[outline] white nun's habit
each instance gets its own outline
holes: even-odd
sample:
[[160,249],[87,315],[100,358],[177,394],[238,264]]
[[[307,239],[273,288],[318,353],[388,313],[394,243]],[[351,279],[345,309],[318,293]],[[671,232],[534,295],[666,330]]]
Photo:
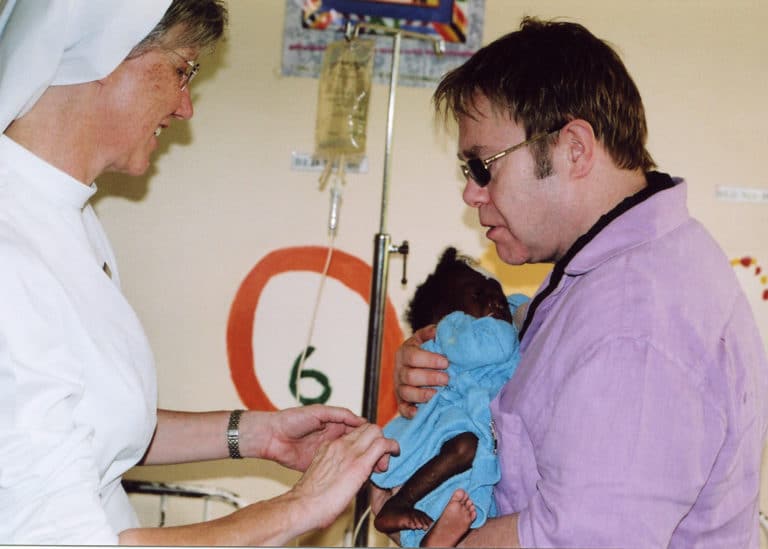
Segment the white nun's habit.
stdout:
[[[140,460],[149,445],[156,422],[156,379],[153,359],[141,325],[120,291],[114,257],[100,224],[88,202],[96,187],[82,184],[2,135],[0,144],[0,364],[0,543],[44,545],[110,545],[118,543],[118,532],[139,525],[120,482],[122,474]],[[167,0],[0,0],[0,123],[4,131],[11,122],[29,110],[49,85],[64,85],[92,81],[108,75],[160,20],[171,1]]]

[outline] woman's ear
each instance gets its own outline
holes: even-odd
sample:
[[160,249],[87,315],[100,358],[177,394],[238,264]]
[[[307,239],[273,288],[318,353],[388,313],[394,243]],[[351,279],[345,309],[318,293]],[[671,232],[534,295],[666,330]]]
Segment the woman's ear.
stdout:
[[567,148],[566,151],[570,174],[574,179],[582,178],[589,174],[594,164],[597,142],[591,124],[581,119],[574,119],[567,124],[561,131],[561,135],[560,139],[564,140]]

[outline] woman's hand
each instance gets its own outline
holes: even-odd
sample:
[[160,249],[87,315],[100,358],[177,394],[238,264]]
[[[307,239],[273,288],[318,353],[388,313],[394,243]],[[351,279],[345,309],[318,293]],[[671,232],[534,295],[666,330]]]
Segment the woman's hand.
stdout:
[[303,518],[318,528],[324,528],[330,525],[344,510],[374,470],[386,470],[389,454],[399,454],[399,445],[395,440],[386,438],[382,435],[381,428],[374,424],[366,423],[332,442],[322,444],[305,473],[290,492],[300,499],[306,514]]
[[[120,534],[120,544],[159,546],[281,546],[305,532],[330,526],[346,508],[374,469],[385,470],[390,455],[400,452],[396,441],[385,438],[377,425],[368,423],[347,410],[322,406],[274,412],[250,412],[242,417],[253,423],[250,434],[265,433],[264,428],[274,428],[276,434],[271,450],[284,452],[282,462],[286,461],[286,455],[306,455],[313,447],[312,456],[307,462],[306,472],[290,491],[273,498],[253,503],[221,518],[195,524],[170,528],[143,528],[123,530]],[[345,435],[336,437],[334,433],[348,430]],[[355,429],[349,422],[360,424]],[[293,458],[299,462],[305,458]]]
[[302,472],[309,466],[322,444],[333,441],[366,423],[365,419],[344,408],[321,405],[312,405],[304,407],[292,408],[266,414],[262,419],[266,421],[265,430],[258,435],[265,437],[262,442],[263,445],[259,457],[272,460],[282,465]]
[[444,356],[426,351],[420,348],[423,343],[435,337],[436,325],[431,325],[418,330],[400,346],[395,356],[394,384],[399,413],[405,417],[412,418],[417,410],[416,404],[428,401],[435,392],[434,386],[445,386],[448,382],[448,374],[444,371],[448,366],[448,361]]

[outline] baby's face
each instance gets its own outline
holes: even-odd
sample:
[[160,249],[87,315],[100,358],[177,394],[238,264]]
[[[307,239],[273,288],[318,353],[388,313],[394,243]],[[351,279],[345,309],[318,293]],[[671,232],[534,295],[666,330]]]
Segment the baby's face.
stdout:
[[457,294],[463,302],[461,308],[466,313],[476,317],[490,316],[512,323],[512,318],[507,300],[500,283],[496,279],[488,278],[473,270],[455,281],[464,289]]

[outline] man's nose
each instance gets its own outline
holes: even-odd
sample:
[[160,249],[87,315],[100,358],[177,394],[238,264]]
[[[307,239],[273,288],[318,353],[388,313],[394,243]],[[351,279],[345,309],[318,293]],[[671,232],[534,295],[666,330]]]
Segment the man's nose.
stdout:
[[467,177],[462,197],[463,200],[468,206],[477,208],[488,202],[488,192],[486,187],[482,187],[475,182],[471,177]]

